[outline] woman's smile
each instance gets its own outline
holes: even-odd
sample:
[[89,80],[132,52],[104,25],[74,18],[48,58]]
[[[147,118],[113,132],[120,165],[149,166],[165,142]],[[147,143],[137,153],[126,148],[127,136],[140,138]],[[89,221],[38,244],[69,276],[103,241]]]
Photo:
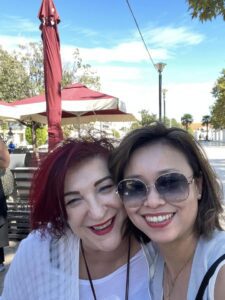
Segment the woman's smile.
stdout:
[[145,220],[148,225],[148,226],[153,227],[165,227],[171,223],[174,215],[173,213],[162,213],[164,214],[151,215],[153,214],[149,215],[149,214],[144,216]]
[[90,228],[92,231],[94,233],[98,235],[104,235],[112,231],[113,229],[115,218],[115,217],[112,218],[103,223],[91,226]]

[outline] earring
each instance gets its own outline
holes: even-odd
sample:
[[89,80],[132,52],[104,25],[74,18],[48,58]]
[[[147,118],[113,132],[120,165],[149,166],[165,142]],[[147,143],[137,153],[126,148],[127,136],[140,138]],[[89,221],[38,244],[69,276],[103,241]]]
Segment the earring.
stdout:
[[200,200],[202,196],[200,193],[199,193],[197,197],[198,200]]

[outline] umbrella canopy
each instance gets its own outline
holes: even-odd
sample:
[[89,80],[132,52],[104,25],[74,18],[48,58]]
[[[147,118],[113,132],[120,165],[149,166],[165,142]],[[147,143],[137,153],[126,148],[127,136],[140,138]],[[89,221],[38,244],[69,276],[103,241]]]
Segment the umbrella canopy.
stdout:
[[41,25],[40,28],[42,32],[43,47],[44,61],[44,75],[45,85],[46,107],[47,116],[48,124],[48,132],[49,148],[52,148],[59,142],[63,139],[63,135],[61,127],[61,89],[62,69],[60,53],[60,43],[57,25],[60,21],[59,16],[56,10],[53,0],[43,0],[40,9],[38,17],[41,21]]
[[[126,113],[126,109],[125,104],[116,97],[95,91],[88,88],[84,84],[76,83],[78,84],[73,84],[67,87],[62,90],[62,98],[61,102],[62,108],[62,124],[79,124],[100,121],[109,122],[132,121],[136,121],[135,117],[131,114]],[[20,116],[20,120],[31,120],[42,123],[47,124],[46,104],[45,95],[40,95],[34,97],[16,101],[12,103]]]
[[0,119],[18,119],[19,117],[19,115],[15,107],[13,107],[10,103],[6,103],[6,102],[0,100]]

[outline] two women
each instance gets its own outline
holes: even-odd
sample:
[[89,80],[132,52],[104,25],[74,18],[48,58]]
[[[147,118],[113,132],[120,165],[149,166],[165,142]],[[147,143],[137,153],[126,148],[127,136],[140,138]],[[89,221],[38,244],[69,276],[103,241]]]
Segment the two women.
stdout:
[[31,194],[31,219],[32,231],[30,235],[21,242],[16,254],[5,279],[2,299],[7,300],[56,300],[125,299],[146,299],[150,299],[148,288],[148,265],[143,248],[131,233],[130,226],[127,220],[127,214],[121,201],[116,194],[115,186],[107,166],[109,154],[113,147],[106,139],[98,140],[92,139],[79,141],[69,140],[58,146],[54,151],[50,152],[37,171],[33,182]]
[[[190,134],[179,128],[165,128],[161,123],[147,128],[138,129],[127,135],[109,159],[110,173],[107,167],[108,157],[112,147],[102,142],[80,142],[70,141],[50,153],[37,173],[32,190],[32,227],[34,231],[21,244],[7,275],[2,298],[8,300],[41,299],[149,299],[148,282],[152,300],[170,299],[206,300],[211,299],[220,300],[225,298],[225,261],[223,260],[225,252],[225,234],[220,226],[219,217],[222,212],[220,187],[215,175],[203,151]],[[151,239],[154,250],[148,244],[149,271],[143,249],[130,232],[132,227],[127,220],[126,213],[119,199],[116,195],[111,173],[118,184],[117,191],[131,220],[144,234],[136,232],[140,239],[146,235]],[[205,275],[209,270],[208,279],[200,288]],[[154,253],[154,262],[151,258]]]
[[[138,228],[150,238],[158,255],[155,265],[155,273],[153,278],[150,282],[150,288],[152,299],[156,300],[167,299],[186,299],[190,300],[197,299],[208,299],[223,300],[225,293],[225,256],[225,233],[222,229],[219,220],[222,209],[221,201],[222,197],[219,184],[213,171],[203,151],[191,135],[182,129],[174,128],[167,128],[160,123],[152,126],[135,130],[125,137],[110,159],[110,171],[118,184],[117,191],[123,202],[130,219]],[[217,259],[220,259],[208,275],[209,280],[200,288],[204,276]]]

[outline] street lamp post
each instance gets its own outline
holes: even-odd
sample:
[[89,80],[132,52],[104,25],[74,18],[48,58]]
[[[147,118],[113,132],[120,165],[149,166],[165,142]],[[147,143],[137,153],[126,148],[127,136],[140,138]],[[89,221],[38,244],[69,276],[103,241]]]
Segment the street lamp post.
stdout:
[[156,64],[155,63],[155,68],[156,68],[159,74],[159,120],[161,123],[162,119],[162,99],[161,101],[162,95],[162,72],[164,68],[166,65],[166,64],[161,62]]
[[164,117],[164,124],[166,124],[166,93],[168,90],[167,89],[163,89],[162,91],[163,95],[163,103]]

